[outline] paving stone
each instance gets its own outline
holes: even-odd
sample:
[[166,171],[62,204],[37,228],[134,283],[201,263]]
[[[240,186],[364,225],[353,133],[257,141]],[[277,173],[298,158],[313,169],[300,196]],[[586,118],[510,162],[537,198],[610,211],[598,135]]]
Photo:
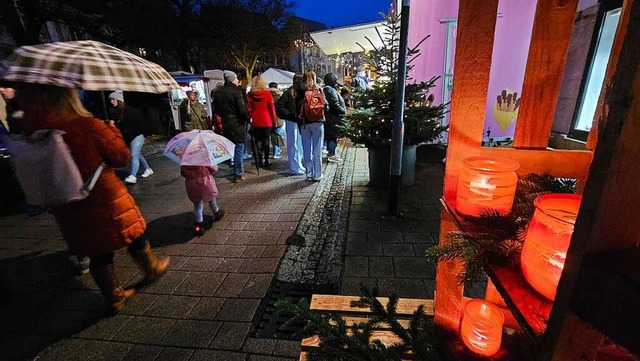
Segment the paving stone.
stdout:
[[161,344],[170,346],[196,348],[205,348],[209,345],[220,328],[221,322],[197,320],[178,320],[165,335],[160,342]]
[[276,245],[274,246],[266,246],[266,248],[263,254],[262,253],[262,257],[278,257],[278,258],[282,257],[286,249],[286,245]]
[[393,293],[397,294],[399,297],[414,298],[433,298],[433,293],[429,294],[422,280],[418,279],[392,278],[380,278],[378,281],[378,286],[381,297],[387,297]]
[[347,243],[366,243],[368,239],[368,234],[365,232],[348,232],[347,237]]
[[163,347],[159,346],[145,345],[134,345],[130,351],[126,355],[122,361],[155,361],[163,350]]
[[426,252],[426,250],[434,246],[435,245],[429,244],[413,244],[414,254],[419,257],[421,256],[425,256]]
[[245,259],[242,266],[239,272],[246,273],[273,273],[275,272],[280,261],[280,258],[265,258],[253,258]]
[[193,244],[172,244],[164,246],[155,248],[159,254],[167,256],[188,256],[192,249],[196,246]]
[[282,214],[264,214],[262,217],[261,221],[266,222],[272,222],[277,221],[280,216],[282,216]]
[[189,257],[185,256],[171,256],[169,265],[167,269],[170,270],[180,270],[183,265],[189,260]]
[[249,236],[246,240],[246,245],[275,245],[282,232],[280,231],[274,231],[268,230],[270,231],[252,231]]
[[164,348],[156,361],[185,361],[189,360],[194,351],[189,349],[169,347]]
[[245,274],[228,274],[220,286],[217,290],[215,294],[216,297],[238,297],[247,281],[249,279],[249,275]]
[[228,322],[224,322],[215,338],[208,348],[211,348],[221,350],[229,350],[236,351],[241,349],[251,326],[251,323]]
[[134,343],[153,344],[158,344],[161,339],[176,321],[172,319],[145,317],[137,316],[132,319],[119,330],[111,340]]
[[253,231],[263,231],[267,230],[271,222],[247,222],[243,228],[242,229],[242,230]]
[[243,322],[250,322],[252,319],[258,307],[260,300],[256,299],[227,299],[216,317],[217,320]]
[[246,245],[246,239],[248,238],[252,231],[244,231],[236,230],[230,235],[225,244],[232,245]]
[[201,298],[197,305],[191,311],[187,318],[195,320],[214,320],[216,316],[222,307],[226,299],[220,298],[212,298],[208,297],[206,298]]
[[369,262],[368,257],[354,256],[346,256],[344,262],[343,277],[369,277]]
[[[303,212],[306,206],[305,204],[290,204],[288,205],[283,205],[279,207],[275,213],[278,213],[283,214],[288,213],[299,214]],[[308,191],[312,192],[315,190],[310,190]]]
[[342,279],[341,291],[340,293],[344,295],[360,295],[361,284],[363,284],[369,288],[377,287],[378,280],[375,278],[348,278],[346,277]]
[[439,232],[440,227],[440,223],[439,220],[429,220],[427,221],[414,221],[413,224],[415,231],[424,232]]
[[143,315],[160,296],[155,294],[147,294],[139,292],[134,295],[134,296],[127,300],[124,308],[120,312],[121,315],[127,314],[128,315]]
[[263,216],[263,214],[242,214],[240,215],[240,219],[241,221],[250,222],[258,222],[262,220]]
[[[300,220],[301,214],[297,214],[293,213],[295,214],[279,214],[277,220],[275,221],[281,222],[279,221],[288,222],[296,222],[296,223]],[[309,201],[306,199],[300,199],[301,202],[302,200],[305,204]]]
[[193,257],[200,257],[207,256],[215,247],[214,245],[206,244],[193,244],[193,248],[189,252],[188,256]]
[[176,271],[167,271],[167,273],[153,284],[143,289],[142,292],[149,293],[166,294],[170,294],[175,291],[178,286],[186,279],[190,272]]
[[189,361],[245,361],[248,354],[242,353],[221,351],[204,350],[196,350],[193,356]]
[[383,252],[385,256],[414,256],[413,248],[411,244],[401,244],[394,243],[390,244],[383,244]]
[[247,282],[241,292],[239,297],[252,298],[263,298],[265,295],[270,285],[273,275],[271,274],[251,274]]
[[98,361],[121,360],[130,350],[133,345],[115,342],[86,340],[72,339],[66,339],[56,344],[55,347],[50,348],[37,357],[38,360],[51,361],[73,361],[94,360]]
[[268,228],[269,230],[280,231],[293,231],[295,230],[297,226],[297,222],[276,221],[278,222],[272,222],[270,223]]
[[113,336],[118,331],[128,322],[132,319],[132,316],[120,315],[116,315],[111,317],[105,318],[96,323],[80,332],[76,337],[81,338],[103,340],[110,340]]
[[238,272],[244,261],[244,259],[242,258],[225,258],[218,268],[215,270],[219,273],[234,273]]
[[404,241],[407,243],[418,243],[435,244],[434,240],[433,239],[429,233],[425,232],[406,232],[402,235],[404,236]]
[[369,277],[394,277],[393,258],[389,257],[368,257],[369,265],[368,263],[369,271]]
[[202,296],[212,296],[220,285],[226,275],[225,273],[194,272],[193,272],[191,272],[177,288],[173,293],[177,295]]
[[276,341],[277,340],[273,339],[248,338],[247,338],[242,349],[242,351],[256,354],[260,354],[271,355],[275,349],[276,345]]
[[150,317],[180,318],[184,318],[188,316],[201,299],[197,297],[180,296],[166,295],[162,295],[156,300],[150,308],[146,311],[144,315]]
[[383,255],[382,244],[371,244],[355,243],[347,244],[346,247],[345,255],[350,256],[379,256]]
[[401,232],[368,232],[368,243],[404,243],[403,233]]
[[219,245],[217,244],[225,244],[231,235],[230,231],[210,229],[206,231],[204,235],[197,238],[196,240],[198,243]]
[[278,340],[274,351],[274,355],[276,356],[295,357],[299,357],[301,350],[301,343],[297,341]]
[[425,279],[423,278],[435,279],[436,266],[435,262],[430,261],[423,257],[394,257],[394,262],[395,274],[397,278],[416,278]]
[[246,250],[242,253],[242,258],[256,258],[261,257],[265,250],[266,250],[266,246],[247,246]]
[[244,252],[246,248],[245,246],[227,245],[218,245],[212,249],[208,256],[213,257],[226,257],[224,258],[233,257],[241,257],[242,253]]
[[190,257],[187,261],[181,268],[182,271],[191,271],[208,272],[214,272],[223,261],[223,258],[207,257],[200,257],[193,255],[195,256]]
[[298,360],[299,356],[295,358],[290,358],[281,356],[277,357],[272,356],[256,355],[250,355],[249,360],[250,361],[273,361],[294,360]]
[[380,230],[380,226],[379,222],[373,221],[366,221],[354,220],[349,222],[349,232],[368,232]]

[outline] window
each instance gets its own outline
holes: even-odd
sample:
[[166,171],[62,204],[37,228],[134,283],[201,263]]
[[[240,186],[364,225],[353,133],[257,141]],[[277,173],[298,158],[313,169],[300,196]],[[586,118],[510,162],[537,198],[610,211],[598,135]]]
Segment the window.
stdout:
[[584,141],[587,137],[592,125],[601,92],[608,63],[620,16],[620,6],[619,1],[605,1],[601,6],[601,14],[595,26],[599,26],[599,30],[594,33],[594,37],[590,59],[590,63],[585,73],[582,83],[581,93],[577,104],[573,122],[569,135],[572,138],[579,139]]

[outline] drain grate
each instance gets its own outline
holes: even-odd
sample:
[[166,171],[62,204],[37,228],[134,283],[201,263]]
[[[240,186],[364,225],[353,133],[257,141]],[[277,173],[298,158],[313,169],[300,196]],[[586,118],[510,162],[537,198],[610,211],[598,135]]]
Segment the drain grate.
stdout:
[[329,294],[336,294],[338,290],[338,285],[314,285],[294,284],[277,281],[274,281],[271,285],[266,297],[260,306],[256,319],[254,323],[255,337],[262,338],[272,338],[288,340],[301,340],[301,336],[295,334],[305,326],[305,322],[299,322],[292,324],[286,329],[281,326],[291,318],[292,314],[276,309],[275,304],[278,300],[290,298],[295,303],[305,297],[310,303],[311,297],[314,293]]

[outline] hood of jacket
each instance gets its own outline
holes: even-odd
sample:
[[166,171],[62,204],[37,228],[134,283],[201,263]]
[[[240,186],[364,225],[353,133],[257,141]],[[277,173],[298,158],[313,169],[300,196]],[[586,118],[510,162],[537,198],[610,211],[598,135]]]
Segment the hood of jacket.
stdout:
[[253,101],[258,102],[265,100],[270,93],[270,91],[266,90],[262,91],[250,91],[248,94],[248,95]]
[[335,88],[337,83],[338,78],[336,74],[332,73],[328,73],[324,76],[324,80],[325,86],[329,86]]

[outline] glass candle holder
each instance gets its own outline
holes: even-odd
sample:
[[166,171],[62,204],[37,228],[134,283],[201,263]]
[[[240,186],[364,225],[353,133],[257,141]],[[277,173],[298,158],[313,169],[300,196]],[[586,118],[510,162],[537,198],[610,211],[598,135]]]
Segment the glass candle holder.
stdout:
[[500,348],[502,337],[502,332],[504,321],[504,316],[501,310],[491,303],[484,300],[471,300],[466,303],[462,320],[460,334],[465,345],[474,353],[485,356],[493,356]]
[[530,285],[542,295],[552,301],[554,301],[559,280],[562,273],[568,248],[573,231],[581,200],[581,196],[572,194],[545,194],[534,200],[535,210],[533,217],[529,225],[521,254],[521,265],[524,276]]
[[491,210],[506,214],[510,212],[512,207],[518,178],[515,172],[519,167],[518,163],[507,158],[479,156],[465,159],[464,166],[459,173],[456,200],[456,210],[460,213],[472,216],[479,216],[482,210]]

